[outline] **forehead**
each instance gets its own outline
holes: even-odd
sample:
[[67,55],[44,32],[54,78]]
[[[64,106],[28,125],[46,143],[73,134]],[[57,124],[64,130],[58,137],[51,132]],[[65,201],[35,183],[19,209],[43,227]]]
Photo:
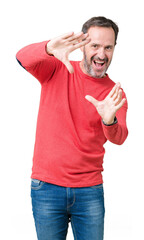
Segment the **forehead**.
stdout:
[[91,37],[91,42],[89,43],[93,43],[102,44],[102,43],[108,45],[114,45],[115,41],[115,35],[114,31],[111,27],[107,28],[109,27],[100,27],[96,26],[94,27],[90,27],[88,31],[89,35],[90,39]]

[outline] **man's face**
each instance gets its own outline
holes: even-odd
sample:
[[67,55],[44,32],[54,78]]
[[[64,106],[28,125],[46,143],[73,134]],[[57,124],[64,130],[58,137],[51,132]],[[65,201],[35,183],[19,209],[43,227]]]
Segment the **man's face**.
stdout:
[[88,31],[89,37],[91,40],[89,43],[82,48],[81,49],[83,52],[83,60],[82,60],[80,65],[84,73],[85,73],[95,78],[103,78],[111,62],[114,50],[115,42],[115,34],[113,28],[99,27],[95,26],[97,27],[91,27]]

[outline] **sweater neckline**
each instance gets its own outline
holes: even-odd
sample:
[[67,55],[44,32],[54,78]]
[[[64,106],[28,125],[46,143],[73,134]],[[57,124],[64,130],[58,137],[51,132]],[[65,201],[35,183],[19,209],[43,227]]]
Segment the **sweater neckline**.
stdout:
[[106,76],[102,78],[95,78],[88,75],[83,72],[80,66],[80,61],[78,61],[78,65],[77,63],[78,69],[80,73],[83,77],[96,82],[97,81],[103,82],[104,81],[109,79],[109,77],[107,73],[106,72]]

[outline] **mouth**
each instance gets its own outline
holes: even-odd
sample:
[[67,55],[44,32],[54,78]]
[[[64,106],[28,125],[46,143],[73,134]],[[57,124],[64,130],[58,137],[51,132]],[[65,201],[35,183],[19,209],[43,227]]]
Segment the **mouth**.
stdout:
[[102,61],[94,60],[94,64],[98,66],[101,65],[99,66],[103,66],[105,63],[105,61]]
[[106,61],[95,60],[95,58],[92,62],[94,66],[94,68],[99,69],[97,70],[101,70],[105,67]]

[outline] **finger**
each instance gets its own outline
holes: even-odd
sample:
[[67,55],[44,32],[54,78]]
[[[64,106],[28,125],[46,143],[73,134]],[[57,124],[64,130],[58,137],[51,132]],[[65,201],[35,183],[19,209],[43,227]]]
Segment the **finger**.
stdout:
[[121,102],[116,106],[116,110],[119,110],[124,104],[126,100],[126,98],[123,98]]
[[73,34],[74,36],[74,32],[68,32],[70,33],[66,33],[62,35],[61,36],[62,39],[66,39],[72,37]]
[[[72,41],[71,43],[73,43],[73,45],[81,43],[83,40],[83,42],[88,39],[88,34],[86,34],[88,33],[84,34],[78,38]],[[90,38],[89,37],[89,39],[90,39]]]
[[121,102],[122,98],[122,90],[120,89],[116,98],[115,99],[114,104],[115,102],[115,106],[119,104]]
[[90,102],[91,102],[96,108],[97,106],[98,101],[96,99],[89,95],[86,95],[85,98]]
[[78,43],[82,40],[86,39],[88,37],[88,33],[84,34],[81,32],[77,34],[76,34],[70,38],[69,39],[70,43],[75,44],[73,43]]
[[118,86],[115,91],[116,92],[112,95],[112,99],[115,100],[118,96],[119,90],[119,86]]
[[108,95],[110,97],[111,97],[115,94],[113,93],[116,93],[116,89],[121,87],[120,83],[118,83],[120,82],[116,83]]
[[84,39],[83,41],[73,45],[73,50],[75,50],[83,46],[84,46],[90,42],[92,40],[89,38]]
[[70,60],[67,60],[63,61],[63,62],[70,73],[72,74],[74,71],[73,67],[69,61]]
[[81,37],[82,37],[83,34],[84,36],[83,32],[78,32],[80,33],[75,34],[68,39],[70,42],[76,40],[77,40]]

